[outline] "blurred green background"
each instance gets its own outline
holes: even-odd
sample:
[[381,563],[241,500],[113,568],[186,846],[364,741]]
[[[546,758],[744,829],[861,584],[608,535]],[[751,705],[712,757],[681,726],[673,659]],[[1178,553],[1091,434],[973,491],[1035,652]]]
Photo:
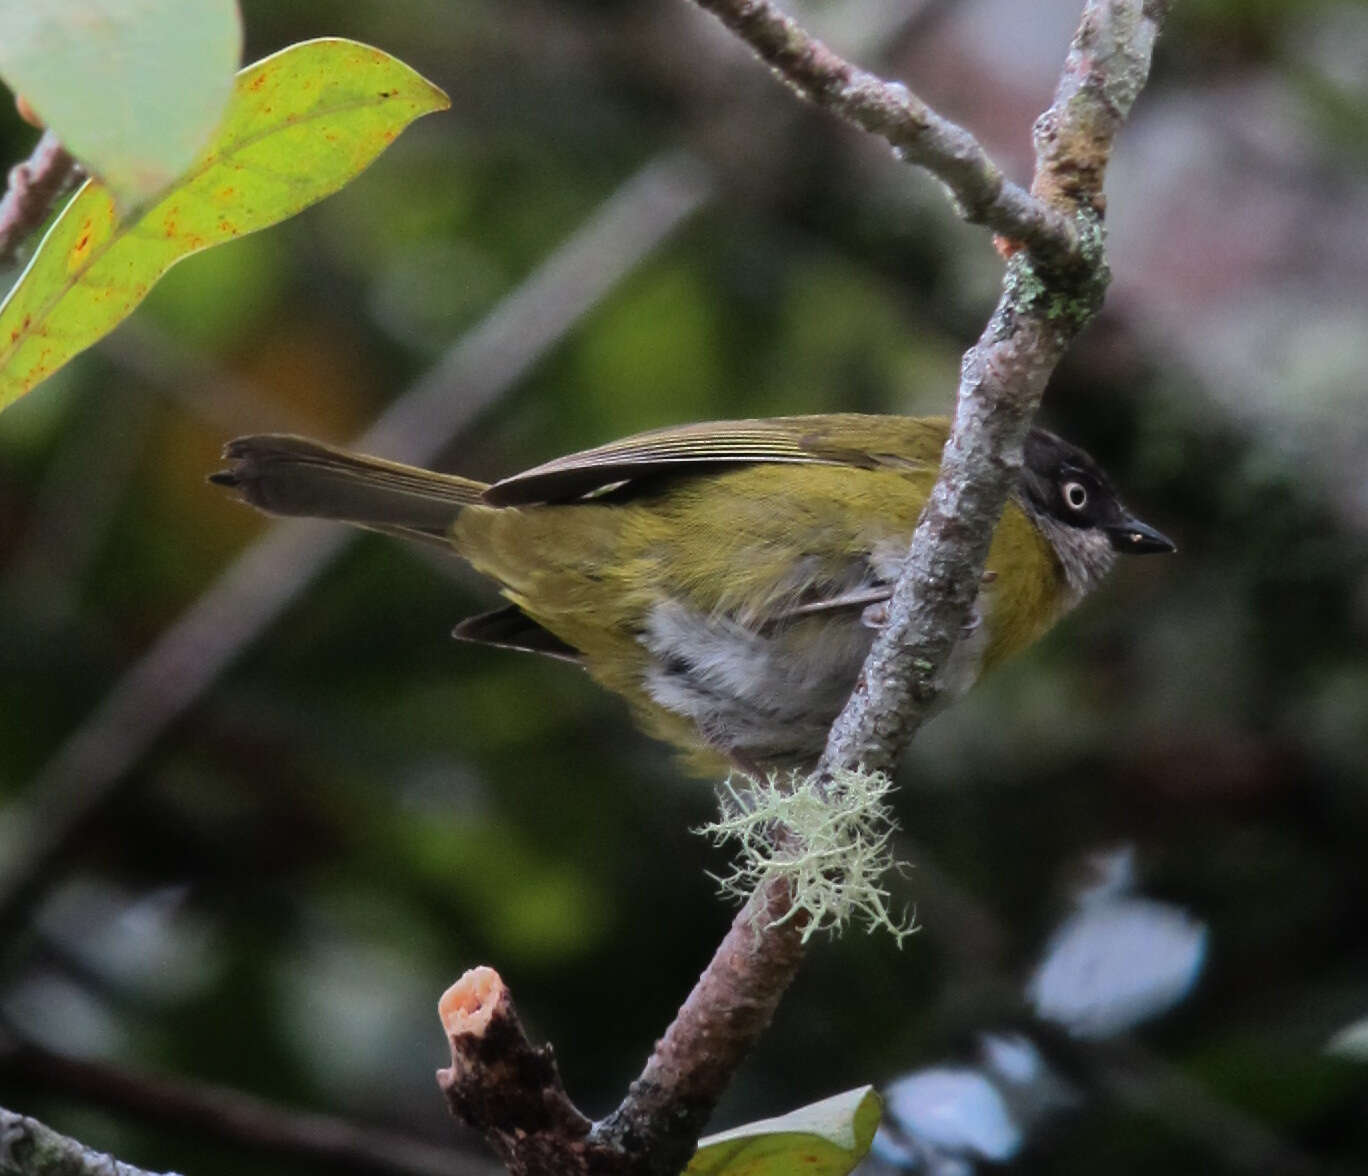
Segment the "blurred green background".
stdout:
[[[399,55],[450,93],[452,111],[420,120],[359,181],[291,222],[183,263],[118,332],[0,417],[0,859],[15,863],[49,830],[63,837],[0,922],[0,1100],[141,1165],[197,1173],[322,1171],[319,1163],[254,1152],[200,1128],[148,1123],[21,1060],[16,1041],[148,1073],[217,1083],[441,1143],[459,1141],[431,1078],[446,1057],[435,1000],[466,967],[494,964],[590,1114],[615,1105],[732,917],[707,876],[727,859],[689,831],[714,813],[712,792],[629,726],[622,706],[569,666],[451,642],[450,625],[495,597],[459,564],[377,537],[358,537],[325,560],[258,635],[245,623],[328,532],[302,526],[251,558],[269,525],[204,482],[229,436],[280,428],[347,442],[388,409],[450,469],[488,478],[642,428],[693,419],[832,410],[947,412],[961,354],[992,306],[1002,266],[987,235],[957,223],[938,188],[873,142],[801,106],[689,4],[572,0],[244,3],[248,61],[311,35],[351,35]],[[1368,1068],[1324,1049],[1334,1033],[1368,1014],[1368,474],[1368,72],[1368,5],[1330,0],[1180,2],[1109,181],[1114,281],[1107,309],[1053,381],[1043,420],[1097,455],[1139,513],[1178,540],[1177,558],[1134,562],[1037,648],[924,730],[906,758],[897,801],[915,868],[895,885],[924,930],[903,947],[856,933],[818,948],[716,1117],[721,1127],[936,1061],[982,1025],[1022,1017],[1020,983],[1062,910],[1079,863],[1096,847],[1132,843],[1149,888],[1210,925],[1209,965],[1189,1002],[1141,1035],[1156,1071],[1195,1083],[1220,1125],[1100,1094],[1023,1162],[1049,1172],[1360,1171],[1368,1154]],[[1029,123],[1046,104],[1079,8],[1077,0],[848,1],[804,6],[813,28],[973,128],[1019,180],[1029,176]],[[6,113],[2,157],[26,156],[35,134]],[[542,280],[556,250],[589,234],[578,268]]]

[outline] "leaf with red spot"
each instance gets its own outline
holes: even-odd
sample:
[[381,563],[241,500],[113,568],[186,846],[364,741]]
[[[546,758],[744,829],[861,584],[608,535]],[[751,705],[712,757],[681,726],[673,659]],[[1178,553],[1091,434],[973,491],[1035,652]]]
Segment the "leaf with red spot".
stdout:
[[219,129],[198,161],[148,208],[130,220],[120,221],[111,191],[96,181],[87,182],[58,217],[0,308],[0,408],[7,406],[117,326],[173,264],[194,253],[278,222],[334,192],[360,173],[414,118],[449,105],[444,93],[403,63],[375,48],[344,39],[323,39],[296,44],[241,71]]
[[778,1118],[753,1122],[701,1140],[685,1176],[846,1176],[868,1152],[881,1116],[882,1101],[872,1087],[866,1086],[811,1104]]

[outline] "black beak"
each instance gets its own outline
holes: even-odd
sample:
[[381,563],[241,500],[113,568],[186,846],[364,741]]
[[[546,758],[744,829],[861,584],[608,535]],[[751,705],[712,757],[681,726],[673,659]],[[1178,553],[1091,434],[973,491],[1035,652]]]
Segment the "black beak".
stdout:
[[1119,552],[1129,554],[1154,554],[1176,552],[1176,544],[1156,529],[1137,519],[1128,516],[1105,528],[1112,547]]

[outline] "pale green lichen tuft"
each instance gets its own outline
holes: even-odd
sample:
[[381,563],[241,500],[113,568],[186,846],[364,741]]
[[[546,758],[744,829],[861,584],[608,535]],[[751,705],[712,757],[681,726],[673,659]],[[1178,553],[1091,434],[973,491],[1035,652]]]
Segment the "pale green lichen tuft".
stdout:
[[712,875],[725,895],[744,902],[754,891],[778,879],[787,883],[794,898],[790,909],[775,925],[806,915],[803,942],[820,930],[835,934],[857,919],[871,932],[882,928],[899,943],[916,929],[910,915],[891,912],[889,892],[881,880],[893,869],[903,869],[890,848],[898,826],[886,799],[894,785],[884,772],[839,771],[824,785],[797,772],[785,777],[771,775],[762,783],[749,779],[740,791],[729,777],[722,787],[719,819],[697,830],[720,844],[735,842],[739,851],[730,875]]

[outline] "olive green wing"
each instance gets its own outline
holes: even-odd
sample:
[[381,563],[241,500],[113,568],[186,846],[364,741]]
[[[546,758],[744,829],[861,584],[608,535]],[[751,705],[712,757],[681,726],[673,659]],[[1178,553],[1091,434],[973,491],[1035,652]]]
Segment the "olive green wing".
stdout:
[[844,465],[862,468],[896,467],[935,470],[949,429],[944,418],[910,418],[853,414],[817,415],[698,423],[655,430],[556,459],[498,482],[484,492],[484,501],[494,507],[575,501],[639,479],[667,474],[691,474],[730,464],[766,463]]

